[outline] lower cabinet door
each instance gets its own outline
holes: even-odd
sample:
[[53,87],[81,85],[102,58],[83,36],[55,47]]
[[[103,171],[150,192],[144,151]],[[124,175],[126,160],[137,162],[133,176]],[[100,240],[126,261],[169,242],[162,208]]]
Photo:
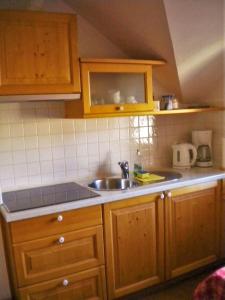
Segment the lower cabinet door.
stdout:
[[105,231],[106,255],[107,282],[108,286],[108,298],[111,299],[117,298],[156,284],[160,282],[164,279],[164,231],[163,200],[157,195],[149,195],[133,198],[127,200],[109,203],[104,205]]
[[221,200],[220,189],[216,182],[212,182],[204,184],[196,185],[192,187],[178,189],[171,192],[169,197],[167,197],[165,201],[166,205],[166,258],[167,269],[166,274],[167,279],[173,278],[213,262],[219,258],[219,240],[220,220],[219,222]]
[[222,186],[222,194],[221,213],[220,217],[221,215],[221,257],[224,258],[225,258],[225,216],[224,218],[225,214],[225,179],[222,179],[224,180],[220,182]]
[[106,299],[105,290],[105,281],[104,266],[86,271],[81,272],[75,275],[70,275],[62,277],[58,279],[53,280],[19,289],[19,299],[22,300],[95,300]]

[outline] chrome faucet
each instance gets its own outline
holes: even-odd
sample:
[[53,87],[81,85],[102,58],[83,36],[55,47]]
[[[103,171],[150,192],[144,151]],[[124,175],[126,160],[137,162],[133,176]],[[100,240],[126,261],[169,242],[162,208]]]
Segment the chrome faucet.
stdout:
[[129,166],[128,161],[121,161],[123,162],[118,162],[119,165],[121,169],[122,173],[122,178],[127,179],[129,178]]

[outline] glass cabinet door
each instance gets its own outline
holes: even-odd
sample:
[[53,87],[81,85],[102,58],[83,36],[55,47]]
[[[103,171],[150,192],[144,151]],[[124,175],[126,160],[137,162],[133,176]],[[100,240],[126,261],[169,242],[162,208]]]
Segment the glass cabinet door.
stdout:
[[153,105],[152,92],[152,69],[151,65],[113,64],[105,64],[83,63],[82,66],[82,73],[83,95],[84,107],[85,113],[113,113],[121,111],[126,112],[152,110]]
[[144,74],[114,73],[98,73],[90,72],[90,96],[91,106],[95,105],[124,104],[130,104],[145,103],[146,99],[144,81]]

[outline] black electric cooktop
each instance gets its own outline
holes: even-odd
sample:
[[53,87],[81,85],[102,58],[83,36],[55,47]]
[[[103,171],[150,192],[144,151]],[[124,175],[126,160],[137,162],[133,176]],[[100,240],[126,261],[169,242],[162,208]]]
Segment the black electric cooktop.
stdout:
[[3,203],[9,212],[14,212],[53,205],[71,202],[80,200],[99,196],[100,195],[84,187],[72,182],[68,183],[58,184],[54,185],[27,189],[16,191],[2,193],[2,197]]

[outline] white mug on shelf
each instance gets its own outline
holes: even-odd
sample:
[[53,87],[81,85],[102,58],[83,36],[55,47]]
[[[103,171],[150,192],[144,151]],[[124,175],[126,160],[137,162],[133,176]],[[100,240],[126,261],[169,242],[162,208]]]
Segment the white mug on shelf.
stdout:
[[109,93],[110,99],[113,103],[118,104],[121,102],[121,98],[120,91],[118,90],[109,90]]
[[132,104],[138,103],[137,102],[137,101],[135,97],[136,96],[129,96],[126,98],[126,102]]

